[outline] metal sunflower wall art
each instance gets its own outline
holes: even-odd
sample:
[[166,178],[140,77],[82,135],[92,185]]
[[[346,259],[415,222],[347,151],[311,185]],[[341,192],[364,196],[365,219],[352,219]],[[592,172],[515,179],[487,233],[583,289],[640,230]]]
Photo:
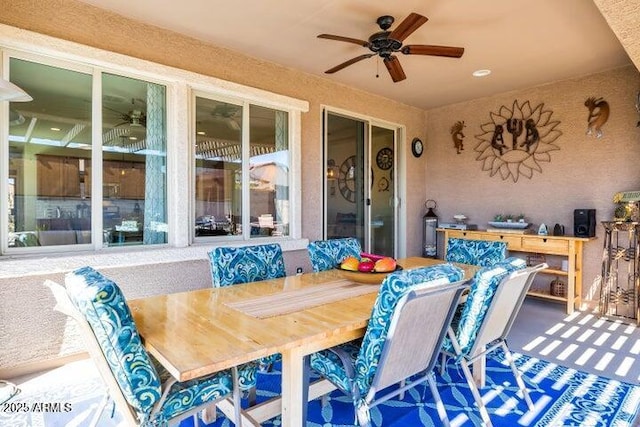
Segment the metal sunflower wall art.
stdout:
[[482,171],[489,171],[491,177],[497,174],[504,180],[512,179],[515,184],[521,175],[531,179],[535,171],[543,172],[539,162],[547,162],[551,160],[550,151],[561,149],[553,143],[562,133],[557,128],[561,121],[551,120],[552,111],[544,109],[543,102],[532,109],[528,100],[521,104],[515,99],[512,107],[502,106],[497,113],[490,112],[491,121],[480,126],[482,133],[476,136],[479,141],[474,150],[479,153],[475,160],[482,161]]

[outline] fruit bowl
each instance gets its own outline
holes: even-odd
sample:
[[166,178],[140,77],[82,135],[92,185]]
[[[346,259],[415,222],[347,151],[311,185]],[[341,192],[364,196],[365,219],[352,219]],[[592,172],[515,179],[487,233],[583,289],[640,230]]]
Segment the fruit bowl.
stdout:
[[[346,270],[341,268],[339,264],[336,268],[339,270],[345,279],[358,283],[370,284],[374,284],[379,285],[390,272],[362,272],[358,271]],[[396,265],[395,271],[403,270],[400,265]]]

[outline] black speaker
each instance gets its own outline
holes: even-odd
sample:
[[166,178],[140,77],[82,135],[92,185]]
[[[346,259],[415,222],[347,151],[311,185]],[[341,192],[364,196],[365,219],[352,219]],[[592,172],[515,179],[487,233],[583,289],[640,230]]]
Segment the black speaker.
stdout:
[[596,219],[596,209],[574,209],[574,235],[577,237],[595,237]]

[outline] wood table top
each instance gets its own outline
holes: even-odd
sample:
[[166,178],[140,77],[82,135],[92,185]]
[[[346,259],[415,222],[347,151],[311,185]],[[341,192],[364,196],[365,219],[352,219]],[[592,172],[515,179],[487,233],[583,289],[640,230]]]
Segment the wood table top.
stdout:
[[[377,294],[377,286],[372,284],[373,292],[267,318],[254,317],[227,305],[252,298],[312,287],[343,280],[340,270],[329,270],[321,272],[218,288],[210,288],[131,300],[128,304],[147,350],[179,381],[189,380],[267,356],[297,346],[306,346],[344,336],[345,341],[363,335]],[[435,259],[415,257],[398,260],[398,264],[407,269],[438,264],[444,261]],[[479,267],[460,265],[465,271],[465,278],[470,279]]]

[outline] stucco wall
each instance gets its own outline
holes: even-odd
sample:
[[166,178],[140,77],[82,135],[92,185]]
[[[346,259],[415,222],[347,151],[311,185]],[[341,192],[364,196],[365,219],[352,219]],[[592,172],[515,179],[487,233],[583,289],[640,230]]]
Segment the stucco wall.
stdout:
[[[600,273],[603,241],[603,231],[598,221],[612,219],[614,207],[612,197],[615,192],[640,189],[640,128],[636,127],[638,116],[634,106],[635,97],[640,86],[640,73],[632,66],[603,73],[494,96],[428,111],[427,178],[426,196],[438,202],[437,212],[441,222],[453,222],[453,215],[460,213],[469,216],[469,221],[487,229],[487,222],[499,213],[526,214],[527,220],[537,225],[544,223],[552,228],[555,223],[564,224],[567,234],[573,234],[573,211],[577,208],[596,208],[597,240],[585,244],[583,297],[598,299],[598,289],[591,285]],[[530,179],[520,176],[517,182],[502,179],[499,173],[492,177],[489,172],[482,170],[482,162],[476,160],[480,153],[474,150],[480,142],[475,136],[483,133],[479,125],[491,122],[490,113],[497,113],[503,105],[511,109],[515,100],[521,104],[527,100],[533,108],[544,102],[544,109],[552,111],[551,120],[560,120],[558,128],[563,133],[555,142],[559,150],[549,152],[550,162],[538,162],[542,172],[535,171]],[[590,96],[603,97],[610,104],[611,114],[603,129],[604,135],[600,139],[585,135],[588,111],[583,102]],[[460,120],[465,120],[464,152],[456,154],[450,132],[451,125]],[[505,130],[504,141],[511,146],[511,135]]]

